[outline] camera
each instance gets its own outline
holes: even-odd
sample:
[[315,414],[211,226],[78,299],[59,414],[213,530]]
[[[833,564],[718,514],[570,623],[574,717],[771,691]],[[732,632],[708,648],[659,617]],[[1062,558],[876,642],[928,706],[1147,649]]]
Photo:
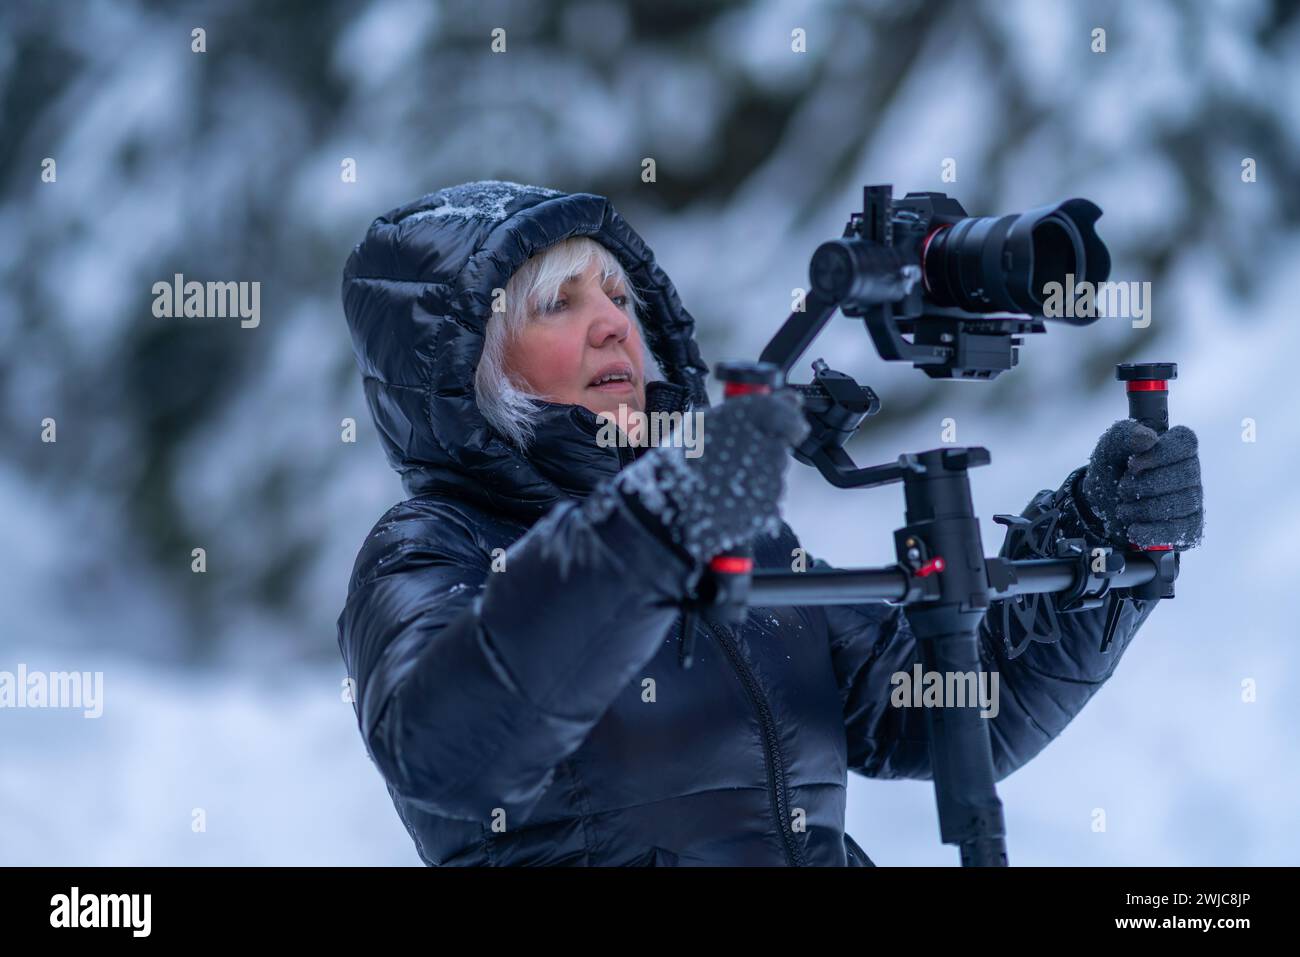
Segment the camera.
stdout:
[[[1015,214],[971,218],[956,199],[939,192],[909,192],[900,200],[892,200],[890,186],[865,186],[863,212],[852,214],[843,237],[820,245],[809,264],[813,289],[836,302],[845,316],[862,316],[875,305],[897,304],[897,318],[918,317],[934,310],[946,318],[1003,313],[1043,317],[1044,288],[1055,282],[1065,286],[1067,275],[1096,284],[1107,280],[1111,257],[1094,229],[1102,209],[1086,199],[1074,198]],[[1080,326],[1095,319],[1070,317],[1064,320]]]

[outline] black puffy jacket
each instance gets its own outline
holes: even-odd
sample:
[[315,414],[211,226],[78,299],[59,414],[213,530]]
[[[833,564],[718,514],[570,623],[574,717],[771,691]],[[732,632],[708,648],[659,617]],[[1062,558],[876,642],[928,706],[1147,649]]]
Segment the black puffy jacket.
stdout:
[[[570,235],[592,236],[616,254],[647,301],[642,326],[668,381],[647,386],[660,409],[708,406],[693,320],[648,248],[604,198],[487,181],[436,192],[377,218],[346,264],[342,295],[364,391],[386,453],[409,497],[379,519],[358,554],[338,628],[361,734],[423,861],[431,865],[507,864],[858,865],[872,863],[844,830],[848,770],[876,778],[929,778],[923,709],[890,707],[891,676],[920,660],[906,620],[893,605],[753,609],[740,629],[701,628],[692,670],[677,666],[678,615],[672,604],[698,573],[650,527],[647,514],[621,507],[592,518],[577,504],[630,460],[628,451],[595,443],[598,419],[582,406],[550,403],[527,458],[489,427],[476,407],[472,381],[493,294],[530,255]],[[1154,602],[1127,604],[1110,652],[1098,653],[1103,610],[1070,615],[1061,644],[1036,644],[1009,661],[994,627],[981,635],[986,668],[1000,671],[1001,701],[991,732],[998,779],[1024,764],[1062,730],[1108,676]],[[1070,504],[1079,470],[1055,492],[1044,491],[1029,508],[1063,504],[1062,528],[1100,538]],[[755,542],[756,565],[788,569],[798,540],[786,525],[779,536]]]

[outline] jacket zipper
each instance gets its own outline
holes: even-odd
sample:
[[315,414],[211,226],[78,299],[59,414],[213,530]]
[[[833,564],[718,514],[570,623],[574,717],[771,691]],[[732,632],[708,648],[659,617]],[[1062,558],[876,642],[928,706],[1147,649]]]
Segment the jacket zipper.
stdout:
[[763,737],[770,795],[773,809],[782,837],[788,866],[802,866],[804,861],[790,825],[785,770],[779,754],[775,723],[768,701],[752,672],[743,660],[735,643],[731,638],[711,622],[705,622],[725,653],[745,688],[757,713]]

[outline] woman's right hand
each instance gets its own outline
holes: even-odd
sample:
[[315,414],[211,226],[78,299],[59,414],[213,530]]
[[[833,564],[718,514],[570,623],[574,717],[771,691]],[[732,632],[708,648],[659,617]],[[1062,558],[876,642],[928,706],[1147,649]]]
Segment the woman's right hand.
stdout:
[[792,448],[802,442],[811,430],[802,412],[799,394],[787,389],[773,393],[737,396],[704,411],[700,420],[699,455],[686,456],[687,449],[671,441],[649,452],[621,471],[613,484],[623,492],[635,496],[640,506],[657,519],[670,539],[702,564],[716,555],[763,532],[773,533],[780,528],[779,504]]

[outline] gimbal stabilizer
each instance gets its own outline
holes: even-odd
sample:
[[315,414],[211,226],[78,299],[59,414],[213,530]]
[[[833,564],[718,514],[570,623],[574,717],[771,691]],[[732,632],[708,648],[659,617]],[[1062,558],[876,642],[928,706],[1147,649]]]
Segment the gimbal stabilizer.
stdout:
[[[852,604],[877,601],[903,605],[926,672],[975,675],[980,672],[979,627],[989,611],[1000,612],[1004,637],[1014,658],[1032,642],[1059,641],[1058,616],[1109,603],[1102,652],[1111,642],[1124,600],[1172,597],[1179,555],[1171,546],[1149,549],[1089,548],[1084,539],[1054,536],[1055,517],[994,516],[1008,528],[1007,556],[1028,551],[1032,558],[985,557],[966,470],[991,462],[983,447],[949,447],[902,454],[892,463],[858,468],[842,445],[880,405],[875,393],[817,359],[812,383],[789,385],[799,393],[812,432],[793,454],[839,488],[864,488],[903,483],[906,524],[895,532],[896,564],[877,568],[843,569],[816,568],[795,572],[753,569],[749,547],[715,557],[687,605],[682,641],[689,642],[695,613],[721,623],[740,624],[749,606]],[[722,362],[715,367],[726,397],[787,387],[785,375],[836,310],[862,317],[882,358],[911,361],[932,377],[988,380],[1016,364],[1020,333],[1045,331],[1041,319],[985,314],[1002,307],[1041,313],[1037,290],[1068,273],[1101,282],[1109,272],[1109,255],[1091,227],[1102,211],[1080,198],[1015,216],[968,219],[955,201],[936,193],[914,193],[894,204],[889,185],[864,190],[864,212],[851,217],[843,240],[822,245],[813,256],[807,310],[792,313],[756,362]],[[1005,828],[995,778],[988,724],[975,703],[925,710],[942,841],[959,846],[962,866],[1006,866]],[[1173,362],[1118,366],[1117,377],[1127,383],[1130,416],[1161,432],[1168,427],[1167,381],[1177,375]]]

